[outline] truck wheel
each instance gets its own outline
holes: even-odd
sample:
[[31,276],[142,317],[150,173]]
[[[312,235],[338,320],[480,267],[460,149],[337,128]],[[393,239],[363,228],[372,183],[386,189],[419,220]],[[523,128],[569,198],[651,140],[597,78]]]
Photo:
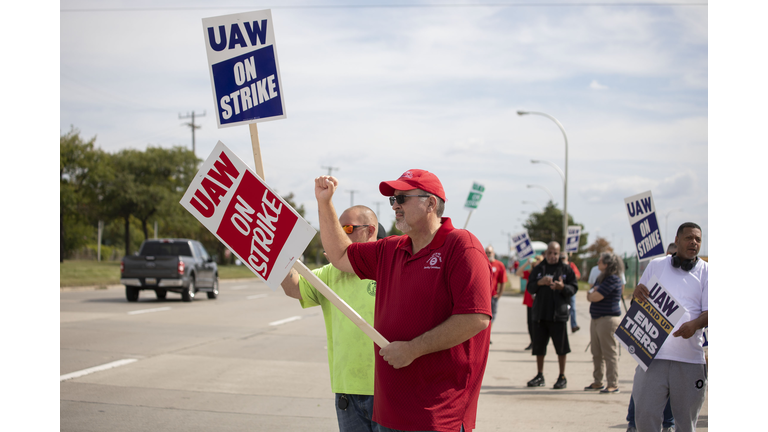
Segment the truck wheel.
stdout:
[[126,286],[126,297],[129,302],[135,302],[138,300],[139,294],[139,289],[134,287],[130,287]]
[[182,300],[185,302],[191,302],[194,298],[196,290],[195,287],[195,279],[191,277],[189,285],[183,292],[182,290]]
[[156,289],[155,291],[157,299],[160,300],[165,300],[167,295],[167,290],[163,289]]
[[207,292],[207,295],[208,299],[216,299],[218,295],[219,291],[219,287],[218,276],[216,276],[213,283],[212,291]]

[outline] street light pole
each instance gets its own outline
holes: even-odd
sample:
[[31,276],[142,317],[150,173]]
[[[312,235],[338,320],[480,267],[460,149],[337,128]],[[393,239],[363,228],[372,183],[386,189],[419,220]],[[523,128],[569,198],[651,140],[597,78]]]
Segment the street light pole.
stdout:
[[535,164],[542,163],[547,164],[551,166],[555,169],[561,177],[561,181],[565,182],[565,176],[562,170],[555,164],[549,161],[543,160],[531,160],[531,163]]
[[554,202],[554,197],[550,190],[549,189],[541,185],[533,185],[529,184],[528,186],[527,184],[527,188],[532,188],[534,187],[542,189],[550,196],[552,202]]
[[563,242],[561,247],[563,251],[566,247],[567,237],[568,217],[567,208],[567,195],[568,173],[568,142],[566,133],[563,127],[557,119],[546,113],[530,111],[517,111],[517,114],[521,116],[530,114],[535,115],[540,115],[546,117],[555,122],[563,134],[565,142],[565,159],[564,182],[564,193],[563,226]]

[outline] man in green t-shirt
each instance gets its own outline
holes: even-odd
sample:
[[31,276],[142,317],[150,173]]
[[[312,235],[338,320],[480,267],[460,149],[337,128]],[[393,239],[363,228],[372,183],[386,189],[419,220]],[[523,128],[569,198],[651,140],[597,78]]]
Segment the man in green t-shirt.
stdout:
[[[325,322],[327,336],[328,358],[332,390],[336,395],[336,409],[340,432],[355,431],[376,431],[378,425],[372,421],[374,385],[374,364],[375,352],[372,340],[293,269],[281,284],[287,296],[298,299],[303,308],[321,306]],[[370,324],[374,324],[374,309],[376,282],[372,280],[361,280],[355,274],[343,272],[329,264],[313,271],[324,283],[356,311],[364,319]],[[351,241],[357,243],[376,241],[379,225],[376,215],[370,208],[363,206],[353,206],[343,212],[339,218],[340,224]]]

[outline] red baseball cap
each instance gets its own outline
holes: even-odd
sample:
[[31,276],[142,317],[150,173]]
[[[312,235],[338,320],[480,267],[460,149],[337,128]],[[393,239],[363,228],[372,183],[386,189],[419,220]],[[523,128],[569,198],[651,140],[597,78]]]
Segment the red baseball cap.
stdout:
[[397,180],[381,182],[379,186],[380,192],[385,196],[393,196],[395,190],[402,190],[404,191],[416,189],[420,189],[437,196],[446,201],[444,190],[441,183],[435,174],[425,170],[415,169],[411,169],[402,174]]

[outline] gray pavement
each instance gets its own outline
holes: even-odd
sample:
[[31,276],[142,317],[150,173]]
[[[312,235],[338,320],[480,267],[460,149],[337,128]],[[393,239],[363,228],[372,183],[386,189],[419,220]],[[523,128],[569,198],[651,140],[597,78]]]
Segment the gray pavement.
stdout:
[[[592,356],[587,347],[590,341],[589,330],[590,320],[585,291],[577,293],[577,320],[581,329],[575,333],[568,333],[572,352],[567,356],[566,373],[568,387],[563,390],[551,389],[558,376],[557,357],[550,343],[544,366],[546,387],[528,388],[525,383],[536,375],[535,357],[529,352],[524,350],[529,341],[526,324],[525,308],[521,295],[501,297],[496,320],[492,329],[492,344],[479,400],[477,431],[578,431],[625,430],[627,426],[626,417],[636,362],[622,347],[619,365],[620,394],[604,394],[583,391],[584,387],[592,383]],[[705,401],[698,424],[697,431],[707,431],[707,399]]]
[[[295,301],[255,281],[223,282],[219,300],[200,299],[190,304],[175,300],[157,302],[150,293],[131,304],[125,302],[122,288],[114,287],[97,291],[69,290],[61,293],[61,375],[124,358],[137,358],[135,363],[60,382],[61,431],[203,430],[332,431],[337,429],[328,373],[323,322],[319,308],[301,309]],[[626,430],[625,418],[636,362],[623,350],[620,361],[620,394],[605,395],[581,390],[593,380],[591,354],[585,351],[589,342],[589,314],[584,291],[576,297],[580,332],[569,335],[572,349],[566,366],[567,390],[552,390],[557,375],[557,358],[551,346],[545,364],[546,388],[528,388],[525,383],[536,374],[535,358],[525,349],[528,343],[525,308],[520,295],[505,295],[500,299],[498,316],[492,330],[492,343],[479,402],[476,431],[569,431]],[[707,404],[706,400],[699,421],[698,431],[707,431]],[[136,309],[168,307],[160,312],[131,315]],[[296,315],[302,319],[273,327],[272,322]]]

